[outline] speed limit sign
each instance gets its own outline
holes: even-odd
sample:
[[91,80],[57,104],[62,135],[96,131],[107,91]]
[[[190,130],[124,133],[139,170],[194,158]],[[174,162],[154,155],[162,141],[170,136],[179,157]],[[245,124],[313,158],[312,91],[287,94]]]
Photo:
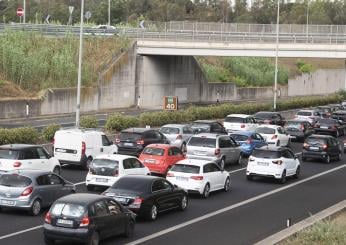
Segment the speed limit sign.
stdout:
[[164,96],[164,110],[177,110],[178,108],[178,97],[176,96]]

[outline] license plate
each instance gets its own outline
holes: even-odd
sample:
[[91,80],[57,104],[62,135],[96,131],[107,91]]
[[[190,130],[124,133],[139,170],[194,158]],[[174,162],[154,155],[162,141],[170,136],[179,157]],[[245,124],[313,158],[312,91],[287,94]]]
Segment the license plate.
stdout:
[[181,181],[188,181],[188,178],[187,177],[177,176],[176,175],[176,180]]
[[124,146],[133,146],[133,143],[124,143]]
[[258,165],[263,166],[269,166],[269,163],[267,162],[257,162]]
[[59,224],[69,225],[73,225],[73,221],[71,220],[58,219],[57,222]]
[[108,182],[108,179],[100,178],[96,178],[96,182],[104,182],[102,183]]
[[205,155],[208,153],[200,151],[195,151],[194,154],[197,155]]
[[10,206],[14,206],[15,205],[15,201],[7,200],[1,200],[0,204],[1,203],[3,205]]
[[311,147],[308,149],[313,150],[319,150],[319,147]]
[[58,152],[65,153],[67,151],[64,149],[57,148],[55,151]]
[[328,127],[326,126],[321,126],[320,128],[324,129],[328,129]]
[[122,203],[126,203],[127,201],[127,199],[122,197],[115,197],[114,199],[119,202]]

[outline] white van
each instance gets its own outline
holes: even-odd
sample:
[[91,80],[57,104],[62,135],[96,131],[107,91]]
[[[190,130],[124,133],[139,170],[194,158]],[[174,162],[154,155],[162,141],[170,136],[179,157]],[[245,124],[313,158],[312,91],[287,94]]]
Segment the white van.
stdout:
[[95,157],[101,154],[117,154],[117,146],[113,144],[102,131],[98,131],[94,129],[82,129],[74,128],[72,129],[65,129],[59,130],[55,133],[54,140],[54,156],[59,160],[61,164],[67,164],[80,165],[87,168],[88,166]]

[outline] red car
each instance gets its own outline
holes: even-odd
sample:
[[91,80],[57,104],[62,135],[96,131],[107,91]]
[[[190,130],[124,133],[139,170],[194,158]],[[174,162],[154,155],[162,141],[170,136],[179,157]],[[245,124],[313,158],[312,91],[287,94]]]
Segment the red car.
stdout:
[[153,173],[161,174],[165,176],[169,168],[177,162],[185,158],[184,154],[179,148],[165,144],[151,144],[146,146],[142,152],[139,157],[140,161]]

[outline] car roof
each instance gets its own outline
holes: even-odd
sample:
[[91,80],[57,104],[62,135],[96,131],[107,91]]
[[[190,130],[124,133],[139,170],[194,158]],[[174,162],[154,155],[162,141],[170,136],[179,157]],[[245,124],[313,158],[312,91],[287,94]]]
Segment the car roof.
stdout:
[[308,138],[325,138],[323,139],[328,138],[334,138],[334,137],[330,135],[325,135],[313,134],[307,137]]
[[257,149],[258,149],[266,151],[282,151],[284,149],[290,149],[287,147],[281,146],[277,146],[268,145],[264,146],[254,149],[256,150]]
[[251,115],[243,114],[230,114],[226,116],[229,117],[235,117],[244,118],[251,117]]
[[309,121],[306,120],[298,119],[289,119],[291,120],[287,120],[286,123],[291,122],[305,123]]
[[94,158],[95,159],[108,159],[112,160],[121,161],[128,158],[136,158],[136,157],[128,155],[116,154],[101,154],[103,155],[99,155]]
[[162,177],[150,175],[126,175],[120,178],[122,179],[126,179],[127,181],[127,179],[131,181],[145,181],[150,182],[157,179],[165,179]]
[[191,137],[206,138],[215,138],[215,139],[220,136],[226,136],[226,134],[222,134],[210,133],[200,133],[195,135],[194,135]]
[[257,114],[263,113],[268,114],[279,114],[279,112],[267,111],[260,111],[256,113],[255,112],[255,116]]
[[2,145],[1,144],[0,149],[8,149],[19,150],[31,148],[36,147],[41,147],[40,145],[24,144],[8,144],[6,145]]
[[346,111],[344,110],[338,110],[334,112],[332,113],[334,114],[336,113],[341,114],[346,114]]
[[185,159],[181,160],[175,163],[178,164],[191,165],[200,166],[204,166],[206,164],[210,163],[214,163],[214,162],[206,160],[196,159]]
[[296,112],[306,112],[317,111],[317,109],[302,109],[298,111]]
[[173,147],[175,147],[168,144],[150,144],[145,147],[148,147],[157,148],[164,149],[168,149]]
[[231,136],[234,135],[242,135],[249,136],[255,133],[254,131],[244,131],[238,130],[240,131],[235,131],[230,134]]
[[83,128],[73,127],[71,128],[67,128],[59,129],[59,130],[55,132],[58,133],[75,133],[84,134],[97,133],[104,134],[101,129],[93,128]]
[[154,130],[151,128],[128,128],[123,130],[122,129],[121,133],[142,133],[150,130]]
[[187,126],[187,124],[168,124],[161,126],[161,128],[164,127],[174,127],[181,128]]
[[259,125],[258,128],[264,127],[269,128],[276,129],[282,126],[270,124],[261,124],[263,125]]
[[103,200],[109,198],[105,196],[97,194],[83,193],[74,193],[76,194],[71,194],[63,197],[57,200],[57,202],[69,203],[85,205],[86,204],[92,203],[96,201]]
[[196,120],[192,123],[196,123],[207,124],[218,123],[218,121],[214,120]]

